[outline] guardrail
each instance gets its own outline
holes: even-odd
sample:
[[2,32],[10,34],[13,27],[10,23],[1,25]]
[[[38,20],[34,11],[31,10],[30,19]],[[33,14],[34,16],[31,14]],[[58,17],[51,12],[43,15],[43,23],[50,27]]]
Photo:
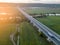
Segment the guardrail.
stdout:
[[33,23],[37,28],[41,29],[41,30],[51,41],[57,45],[60,45],[60,35],[59,35],[49,28],[34,18],[25,12],[20,8],[18,7],[19,10],[27,19],[31,21],[31,23]]

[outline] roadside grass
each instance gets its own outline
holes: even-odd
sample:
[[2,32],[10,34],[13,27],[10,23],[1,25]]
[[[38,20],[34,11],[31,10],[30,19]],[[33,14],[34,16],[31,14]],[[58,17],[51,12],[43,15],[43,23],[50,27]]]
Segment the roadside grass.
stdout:
[[60,16],[48,16],[44,18],[36,18],[36,19],[44,24],[50,28],[57,33],[60,34]]
[[20,45],[53,45],[47,41],[47,40],[42,37],[41,37],[37,34],[36,29],[35,30],[31,24],[27,22],[24,22],[20,24]]
[[[10,6],[5,7],[5,6],[1,8],[0,7],[0,11],[1,11],[9,12],[5,15],[1,15],[0,18],[6,18],[8,20],[3,19],[5,20],[0,20],[0,45],[13,45],[10,39],[10,35],[14,33],[16,30],[16,26],[14,25],[18,22],[15,20],[18,20],[14,17],[18,17],[22,18],[19,22],[19,24],[21,20],[24,19],[22,15],[18,10],[16,7],[12,6],[8,5]],[[11,20],[8,18],[13,17]],[[7,11],[5,11],[5,10],[6,10]],[[11,24],[10,25],[10,23],[11,23]]]
[[13,45],[10,39],[10,35],[16,31],[15,26],[15,24],[0,24],[0,45]]

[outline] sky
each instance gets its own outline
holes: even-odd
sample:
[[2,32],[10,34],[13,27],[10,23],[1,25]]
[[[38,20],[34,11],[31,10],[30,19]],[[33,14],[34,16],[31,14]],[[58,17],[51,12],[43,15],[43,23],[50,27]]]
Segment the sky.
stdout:
[[12,3],[10,2],[15,3],[54,3],[58,4],[59,3],[60,5],[60,0],[0,0],[0,2],[8,2]]

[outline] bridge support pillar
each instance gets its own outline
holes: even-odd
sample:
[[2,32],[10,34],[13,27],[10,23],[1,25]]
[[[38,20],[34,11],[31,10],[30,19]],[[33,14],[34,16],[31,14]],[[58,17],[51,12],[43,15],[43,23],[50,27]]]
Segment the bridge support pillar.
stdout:
[[32,21],[29,22],[32,23]]
[[38,32],[41,32],[41,29],[38,29]]
[[34,22],[33,25],[34,26],[35,26]]
[[50,38],[48,36],[47,40],[50,42],[51,42]]

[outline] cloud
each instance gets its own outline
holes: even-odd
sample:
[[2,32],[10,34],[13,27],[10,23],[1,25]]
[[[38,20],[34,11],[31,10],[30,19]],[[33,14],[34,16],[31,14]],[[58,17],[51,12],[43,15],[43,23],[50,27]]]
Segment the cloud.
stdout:
[[0,2],[8,2],[19,3],[27,2],[29,0],[0,0]]
[[10,2],[21,3],[60,3],[60,0],[0,0],[0,2]]
[[60,5],[60,0],[30,0],[30,2],[35,3],[54,3],[58,4],[59,3]]

